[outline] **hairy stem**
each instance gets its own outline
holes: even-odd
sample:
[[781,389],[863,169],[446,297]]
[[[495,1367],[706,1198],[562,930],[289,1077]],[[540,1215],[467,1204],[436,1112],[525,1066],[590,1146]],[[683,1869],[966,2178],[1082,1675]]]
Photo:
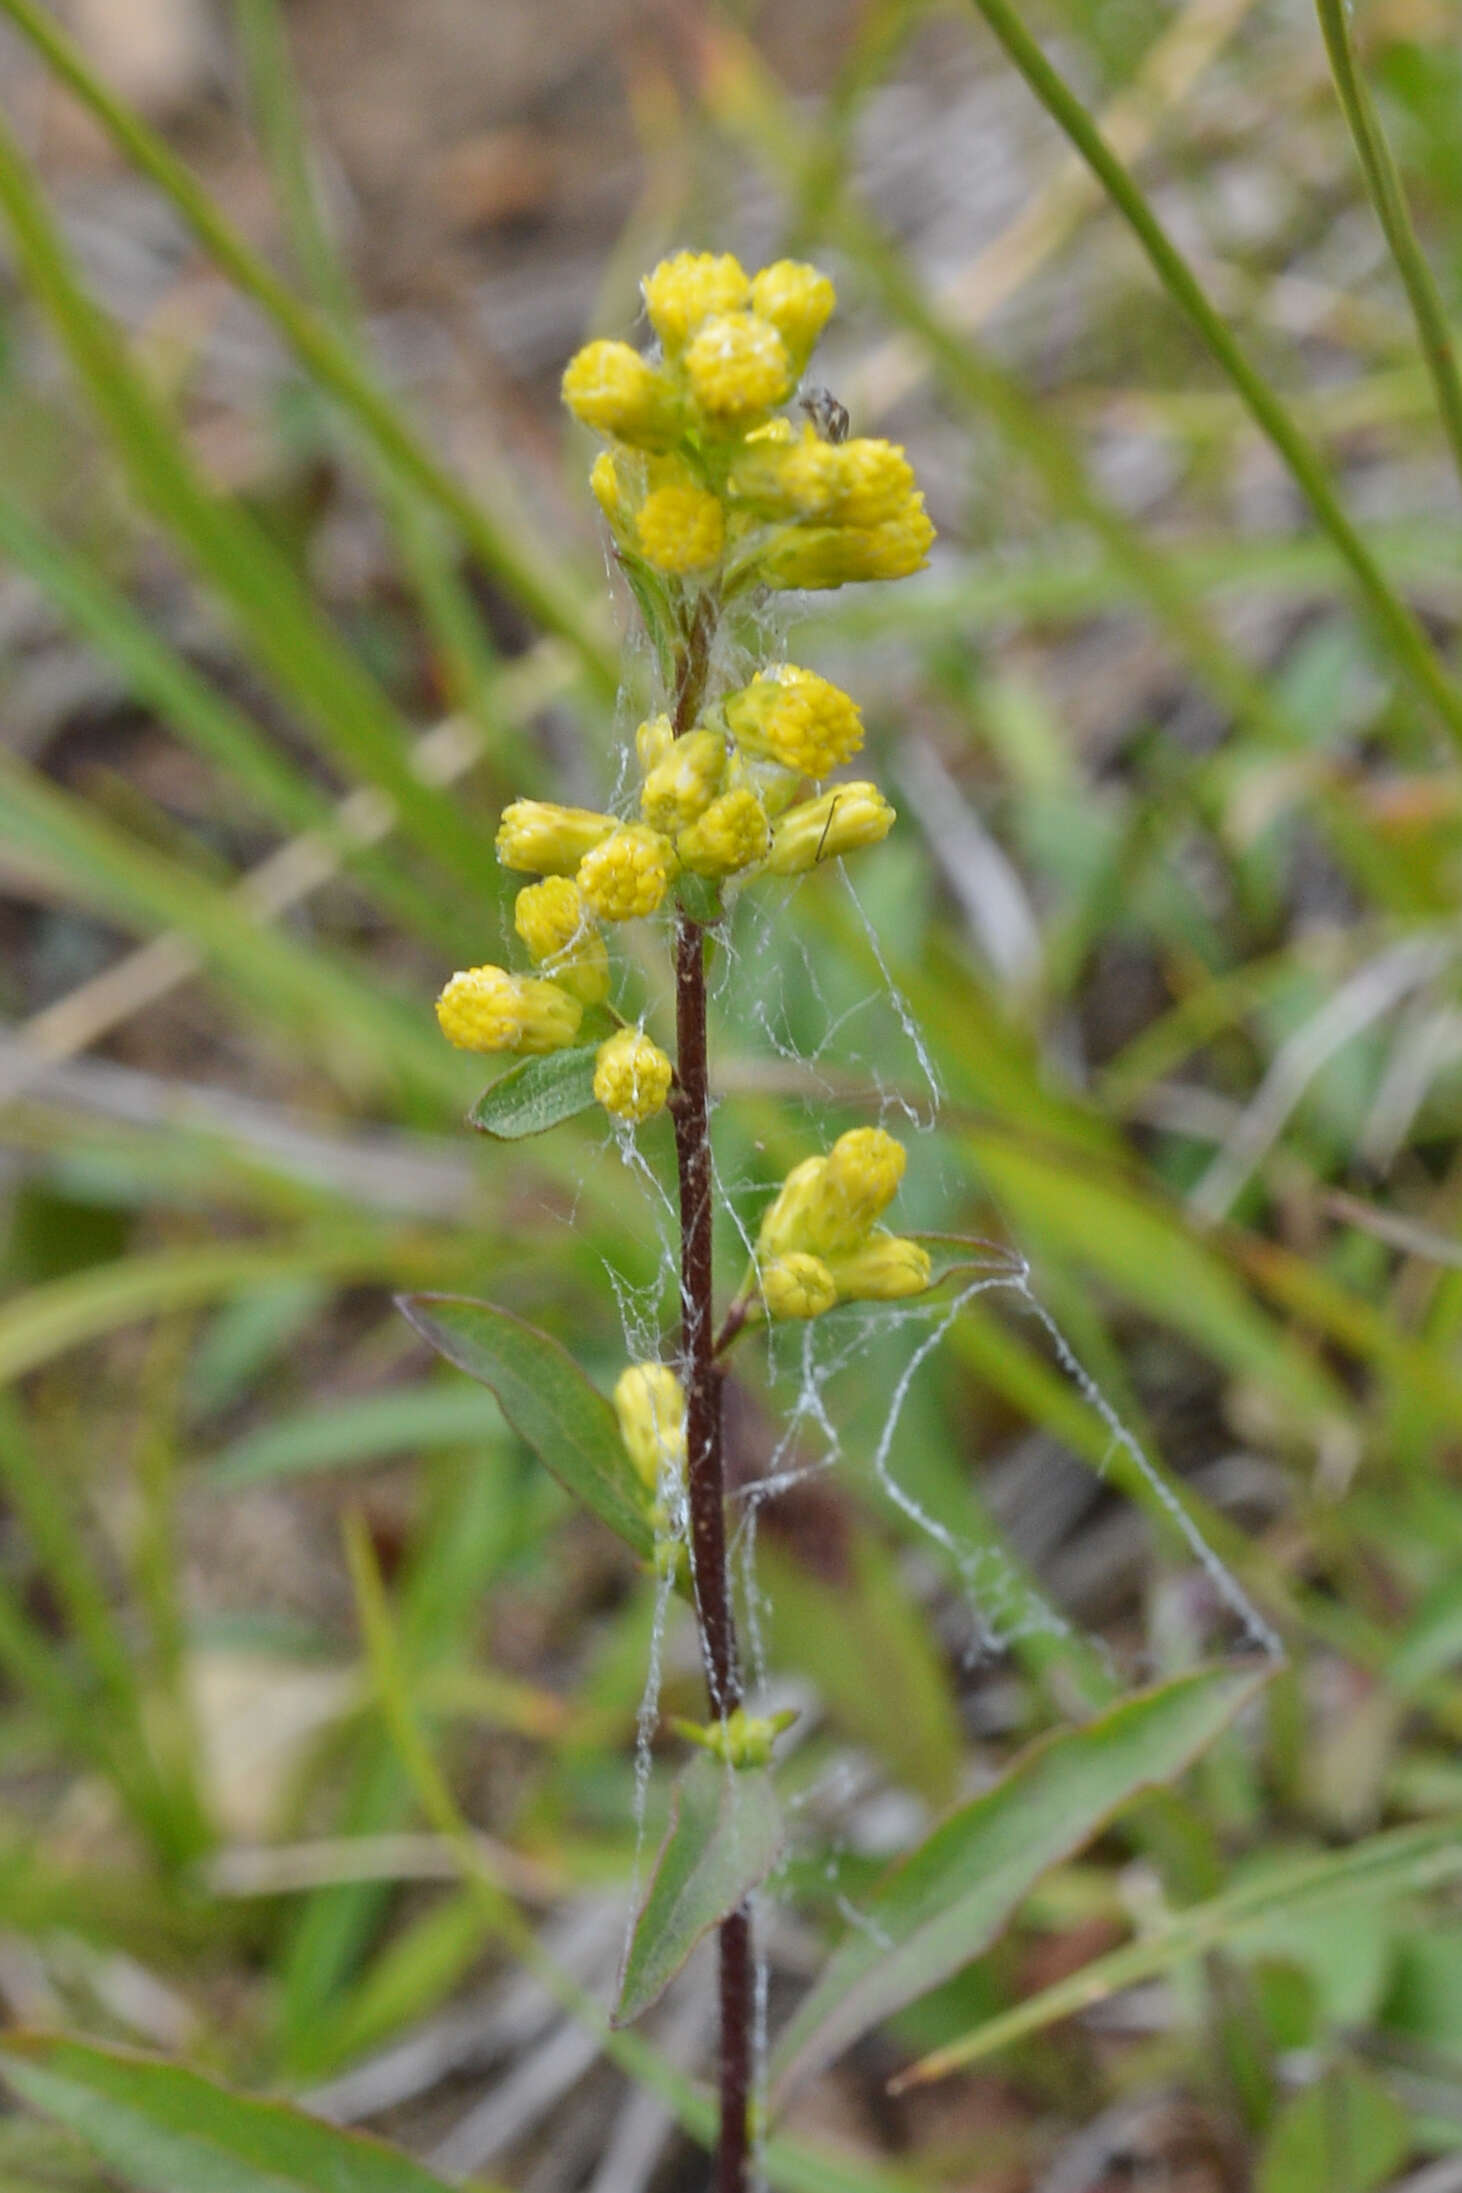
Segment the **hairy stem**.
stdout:
[[[681,1238],[682,1363],[687,1405],[687,1464],[694,1591],[712,1714],[723,1720],[740,1705],[742,1695],[726,1547],[722,1437],[722,1371],[715,1358],[712,1258],[713,1204],[707,1062],[706,933],[702,924],[681,913],[676,932],[677,1070],[671,1105],[677,1152]],[[744,1906],[724,1920],[720,1929],[720,2127],[715,2193],[744,2193],[747,2175],[752,2023],[752,1966],[749,1914]],[[715,621],[713,600],[703,594],[685,622],[678,650],[673,722],[678,736],[692,728],[704,693]]]

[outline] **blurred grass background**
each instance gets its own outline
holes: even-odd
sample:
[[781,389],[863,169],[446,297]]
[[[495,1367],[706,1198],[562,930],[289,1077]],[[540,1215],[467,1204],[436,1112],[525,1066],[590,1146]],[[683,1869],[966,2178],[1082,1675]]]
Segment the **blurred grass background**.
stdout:
[[[626,2080],[505,1952],[491,1910],[424,1822],[365,1668],[339,1526],[358,1510],[387,1583],[410,1696],[491,1864],[564,1970],[603,1993],[623,1927],[649,1587],[518,1449],[487,1395],[434,1368],[388,1301],[402,1284],[480,1290],[548,1324],[606,1384],[624,1345],[605,1263],[652,1287],[659,1253],[630,1176],[584,1121],[504,1153],[460,1128],[485,1076],[436,1041],[428,1004],[448,970],[500,952],[505,910],[489,838],[515,792],[599,802],[614,786],[619,623],[556,378],[585,334],[634,332],[639,273],[680,243],[826,263],[842,305],[818,366],[863,430],[906,442],[942,536],[920,581],[817,599],[788,646],[856,691],[902,825],[858,887],[946,1094],[910,1175],[917,1223],[1001,1236],[1291,1654],[1256,1724],[1044,1885],[1000,1948],[798,2098],[792,2130],[835,2142],[827,2188],[1321,2188],[1462,2187],[1462,1923],[1446,1826],[1462,1819],[1458,885],[1462,870],[1459,443],[1444,338],[1462,310],[1462,25],[1453,0],[1366,0],[1352,25],[1296,0],[1048,0],[1025,25],[1134,176],[1127,214],[1162,224],[1232,357],[1209,343],[970,6],[791,0],[775,9],[481,6],[258,0],[0,0],[0,1375],[0,1997],[9,2018],[151,2047],[383,2130],[481,2184],[619,2193],[700,2185],[705,2169],[650,2086]],[[792,1998],[887,1853],[1052,1721],[1224,1642],[1206,1583],[1018,1303],[985,1297],[951,1331],[900,1437],[905,1477],[1018,1598],[1028,1574],[1073,1622],[970,1665],[959,1581],[878,1497],[867,1468],[894,1359],[876,1350],[843,1385],[849,1465],[765,1520],[770,1652],[804,1708],[796,1890],[771,1928],[773,2008]],[[772,1181],[829,1113],[816,1073],[768,1050],[756,998],[802,1056],[885,978],[845,900],[810,888],[720,996],[720,1160],[728,1179]],[[1000,2017],[1134,1936],[1157,1941],[1140,1987],[1062,2000],[954,2080],[891,2100],[884,2081],[913,2054]],[[0,2118],[0,2176],[19,2190],[103,2186],[83,2148],[17,2114]],[[1348,1868],[1346,1901],[1238,1922],[1266,1867],[1301,1856]],[[913,1067],[892,1019],[888,1049],[831,1074],[844,1124]],[[705,1996],[691,1988],[650,2036],[688,2070],[706,2046]],[[666,1705],[697,1710],[693,1643],[671,1631]],[[749,1467],[771,1446],[767,1396],[747,1398],[738,1432]],[[1197,1903],[1208,1931],[1165,1954],[1161,1930]]]

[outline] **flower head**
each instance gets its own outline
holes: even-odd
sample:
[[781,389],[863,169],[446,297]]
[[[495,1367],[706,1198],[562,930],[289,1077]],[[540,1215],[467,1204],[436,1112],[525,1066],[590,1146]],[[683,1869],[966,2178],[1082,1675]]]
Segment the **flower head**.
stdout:
[[613,1388],[613,1404],[626,1451],[647,1488],[654,1492],[665,1474],[679,1479],[684,1474],[686,1454],[686,1400],[681,1384],[673,1370],[658,1363],[649,1362],[627,1366]]
[[740,745],[802,774],[819,779],[858,752],[864,739],[860,710],[847,694],[816,674],[788,663],[757,673],[751,684],[728,698],[724,705],[727,720]]
[[504,809],[495,843],[496,857],[504,867],[525,873],[573,875],[587,852],[615,829],[615,818],[610,815],[533,800],[517,800]]
[[773,323],[752,312],[727,312],[703,321],[685,353],[685,371],[692,396],[703,413],[714,423],[743,425],[786,400],[794,381],[787,348]]
[[760,567],[768,583],[778,587],[814,590],[834,588],[847,583],[903,578],[923,568],[936,531],[924,511],[922,495],[914,494],[897,515],[875,526],[787,526],[776,533],[763,551]]
[[799,375],[836,304],[836,293],[831,280],[809,264],[781,259],[756,273],[751,285],[752,310],[776,327]]
[[661,451],[672,447],[681,430],[680,403],[673,383],[630,346],[620,341],[596,340],[583,347],[570,361],[563,376],[562,393],[565,404],[582,423],[633,447]]
[[907,1160],[902,1146],[884,1130],[874,1127],[850,1130],[836,1140],[810,1198],[805,1228],[807,1244],[825,1256],[847,1253],[861,1243],[892,1200],[903,1177]]
[[761,1264],[758,1273],[758,1288],[767,1316],[773,1319],[808,1319],[822,1314],[836,1305],[837,1289],[832,1273],[821,1258],[807,1252],[792,1251]]
[[641,285],[647,314],[668,355],[675,355],[708,316],[737,310],[746,303],[751,289],[747,276],[734,256],[680,252],[660,262]]
[[720,558],[724,543],[724,512],[719,498],[694,484],[673,483],[653,488],[640,507],[636,521],[640,547],[646,560],[660,571],[673,576],[685,576],[711,568]]
[[670,835],[696,821],[713,802],[726,768],[726,740],[714,731],[699,728],[672,742],[662,757],[648,770],[641,793],[641,812],[647,824]]
[[692,873],[710,877],[727,877],[763,860],[770,842],[770,824],[763,804],[749,785],[733,788],[712,801],[700,818],[679,833],[675,844],[681,864]]
[[580,894],[593,913],[605,920],[621,921],[654,913],[663,899],[675,867],[675,852],[667,837],[645,825],[630,824],[615,827],[581,860],[576,878]]
[[826,1262],[835,1282],[839,1301],[901,1299],[924,1292],[931,1282],[930,1255],[918,1242],[876,1231],[862,1245],[842,1255],[829,1256]]
[[481,1053],[511,1052],[537,1055],[557,1050],[574,1041],[583,1011],[579,1000],[551,981],[516,976],[493,964],[454,973],[436,1001],[436,1013],[444,1034],[455,1047]]
[[774,825],[767,865],[774,874],[789,875],[803,873],[821,862],[879,842],[890,830],[897,814],[875,785],[864,780],[836,785],[816,798],[791,807]]
[[599,1005],[608,997],[610,976],[606,944],[583,902],[575,883],[566,876],[550,876],[519,891],[515,903],[515,926],[534,961],[586,1005]]
[[671,1059],[637,1027],[619,1030],[598,1047],[592,1090],[597,1101],[614,1117],[640,1124],[662,1110],[672,1082]]
[[914,473],[901,447],[881,439],[856,438],[837,445],[824,442],[810,432],[783,457],[778,482],[789,504],[804,518],[860,529],[873,528],[897,521],[909,522],[916,499]]

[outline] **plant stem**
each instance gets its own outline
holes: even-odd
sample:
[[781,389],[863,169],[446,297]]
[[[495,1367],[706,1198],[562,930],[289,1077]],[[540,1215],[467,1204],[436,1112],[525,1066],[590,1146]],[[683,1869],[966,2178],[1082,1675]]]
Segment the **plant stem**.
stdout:
[[[723,1720],[740,1705],[742,1694],[726,1548],[722,1438],[722,1370],[715,1360],[713,1309],[713,1192],[709,1123],[704,925],[682,912],[676,930],[677,1083],[671,1101],[677,1156],[681,1234],[682,1363],[687,1405],[687,1468],[694,1595],[705,1661],[711,1712]],[[720,1926],[720,2125],[716,2170],[716,2193],[744,2193],[747,2178],[752,2016],[752,1981],[749,1913],[743,1905]],[[692,728],[704,690],[716,615],[711,597],[702,596],[683,628],[678,654],[673,722],[678,736]]]

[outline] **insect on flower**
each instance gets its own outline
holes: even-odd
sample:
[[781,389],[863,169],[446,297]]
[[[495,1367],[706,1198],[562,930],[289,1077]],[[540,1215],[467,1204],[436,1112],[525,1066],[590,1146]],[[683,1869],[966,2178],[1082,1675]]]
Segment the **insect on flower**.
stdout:
[[806,413],[822,440],[835,445],[847,441],[850,431],[850,417],[846,408],[825,387],[811,387],[798,398],[798,407]]

